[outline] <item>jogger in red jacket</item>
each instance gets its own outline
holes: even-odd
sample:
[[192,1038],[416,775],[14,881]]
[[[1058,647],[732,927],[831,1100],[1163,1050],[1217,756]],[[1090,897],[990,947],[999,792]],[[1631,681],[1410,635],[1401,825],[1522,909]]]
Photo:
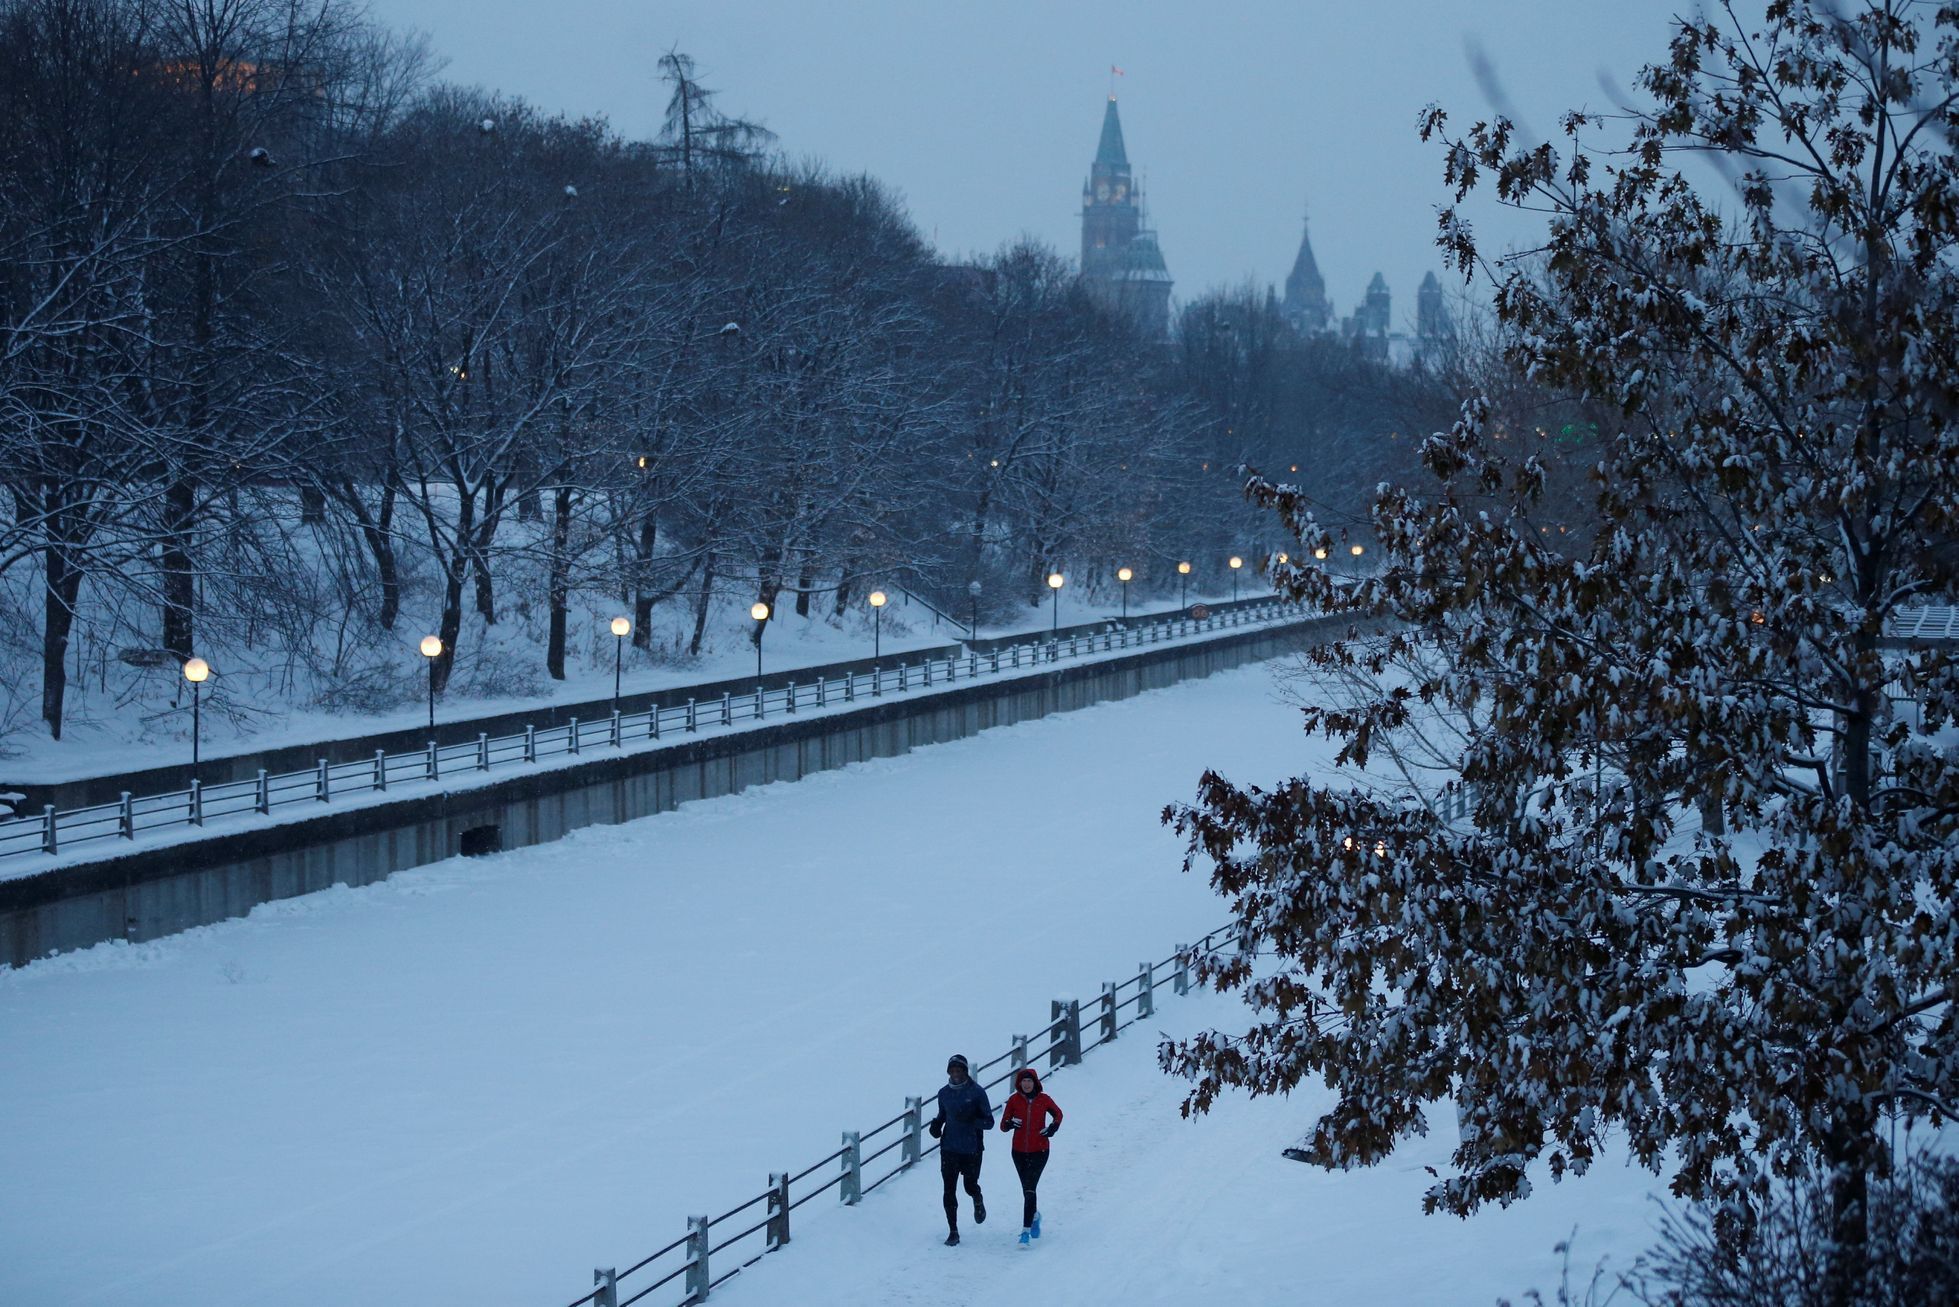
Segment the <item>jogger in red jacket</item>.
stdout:
[[1001,1131],[1012,1133],[1011,1150],[1013,1161],[1023,1188],[1023,1230],[1018,1240],[1023,1247],[1040,1237],[1040,1216],[1037,1204],[1037,1184],[1049,1157],[1049,1141],[1059,1128],[1063,1115],[1057,1104],[1043,1092],[1037,1073],[1029,1066],[1016,1073],[1013,1092],[1002,1107]]

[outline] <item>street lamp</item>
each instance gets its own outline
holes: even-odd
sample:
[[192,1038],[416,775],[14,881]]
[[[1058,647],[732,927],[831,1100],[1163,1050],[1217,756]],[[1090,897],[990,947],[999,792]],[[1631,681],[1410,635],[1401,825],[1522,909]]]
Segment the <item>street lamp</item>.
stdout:
[[201,684],[209,677],[210,671],[208,663],[200,657],[192,657],[183,664],[182,673],[193,689],[193,770],[198,769],[201,759]]
[[1127,596],[1128,584],[1133,578],[1133,570],[1126,566],[1118,569],[1117,578],[1122,584],[1122,620],[1126,625],[1127,617]]
[[611,632],[615,637],[615,684],[613,698],[613,705],[616,710],[620,692],[621,665],[624,639],[632,630],[630,620],[622,615],[612,619],[610,625]]
[[440,638],[434,635],[427,635],[421,641],[419,647],[421,653],[428,662],[428,719],[429,729],[432,735],[435,725],[434,709],[435,701],[435,661],[443,652],[444,646]]
[[1051,590],[1053,598],[1053,638],[1058,639],[1058,612],[1059,594],[1065,583],[1065,576],[1057,571],[1050,573],[1047,579],[1047,584]]
[[1180,561],[1177,565],[1177,570],[1180,576],[1180,608],[1187,608],[1187,597],[1188,577],[1192,570],[1191,565],[1188,561]]
[[750,608],[750,616],[757,624],[755,636],[757,664],[758,688],[759,694],[759,683],[762,676],[762,638],[771,613],[767,603],[757,602]]
[[1325,561],[1328,556],[1328,550],[1323,546],[1318,546],[1313,551],[1313,556],[1318,561]]
[[982,585],[977,579],[969,583],[968,589],[971,606],[971,615],[970,626],[972,639],[977,640],[977,601],[982,592]]
[[874,625],[874,663],[881,658],[881,615],[882,609],[888,601],[888,596],[881,590],[873,590],[868,597],[868,602],[873,607],[875,616]]
[[1235,604],[1238,598],[1238,572],[1244,563],[1242,557],[1233,554],[1227,562],[1232,572],[1232,599]]

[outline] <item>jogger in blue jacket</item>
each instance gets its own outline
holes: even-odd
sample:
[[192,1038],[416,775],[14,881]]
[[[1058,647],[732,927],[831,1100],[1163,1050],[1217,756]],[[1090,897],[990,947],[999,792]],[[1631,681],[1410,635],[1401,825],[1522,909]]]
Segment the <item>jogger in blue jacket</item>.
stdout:
[[949,1230],[946,1244],[953,1247],[959,1243],[955,1181],[963,1180],[965,1191],[972,1199],[974,1224],[984,1224],[986,1211],[978,1179],[982,1160],[985,1135],[993,1126],[993,1110],[984,1089],[970,1078],[967,1058],[955,1053],[947,1063],[948,1083],[938,1091],[938,1113],[927,1129],[941,1144],[941,1169],[944,1186],[943,1204]]

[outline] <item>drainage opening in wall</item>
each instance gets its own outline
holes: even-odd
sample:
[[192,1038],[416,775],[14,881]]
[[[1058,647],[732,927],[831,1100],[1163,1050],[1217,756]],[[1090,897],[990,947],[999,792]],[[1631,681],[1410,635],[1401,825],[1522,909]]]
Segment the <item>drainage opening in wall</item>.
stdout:
[[500,852],[502,847],[500,825],[490,824],[465,829],[460,836],[460,853],[464,856],[481,856]]

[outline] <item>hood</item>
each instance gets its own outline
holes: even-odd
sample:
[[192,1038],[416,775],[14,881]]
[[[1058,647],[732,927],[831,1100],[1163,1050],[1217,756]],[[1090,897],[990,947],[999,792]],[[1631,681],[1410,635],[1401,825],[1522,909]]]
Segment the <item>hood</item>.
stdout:
[[1020,1088],[1019,1082],[1023,1076],[1031,1076],[1034,1081],[1034,1094],[1038,1095],[1043,1089],[1038,1071],[1031,1064],[1016,1070],[1010,1083],[1010,1092],[1019,1092]]

